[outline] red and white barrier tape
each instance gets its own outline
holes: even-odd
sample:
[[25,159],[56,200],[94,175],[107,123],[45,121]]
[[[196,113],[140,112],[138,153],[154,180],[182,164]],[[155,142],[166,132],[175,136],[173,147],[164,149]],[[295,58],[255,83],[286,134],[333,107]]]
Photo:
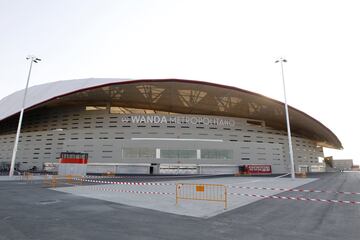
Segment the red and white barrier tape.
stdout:
[[259,187],[240,186],[234,185],[229,185],[230,188],[250,189],[261,190],[270,190],[281,191],[298,192],[317,193],[332,193],[337,194],[356,195],[360,195],[360,193],[358,192],[353,192],[335,191],[318,190],[310,189],[295,189],[277,188]]
[[147,175],[141,176],[134,176],[128,175],[130,176],[124,175],[124,176],[108,175],[97,176],[95,175],[89,175],[85,176],[86,178],[91,179],[101,179],[106,178],[121,179],[131,178],[130,179],[136,178],[134,179],[139,178],[154,178],[154,176],[150,177],[152,176],[145,176]]
[[[151,175],[113,175],[103,175],[99,176],[95,175],[86,175],[85,178],[88,178],[93,179],[91,178],[100,179],[106,178],[121,179],[128,179],[126,178],[133,179],[155,179],[159,179],[166,178],[164,179],[179,178],[189,178],[192,176],[186,175],[175,175],[171,176]],[[201,176],[209,176],[207,175],[197,175],[198,177]]]
[[350,204],[360,204],[360,202],[358,201],[337,200],[318,199],[310,198],[299,197],[281,196],[271,196],[252,194],[234,193],[229,193],[230,195],[234,195],[250,197],[254,197],[270,199],[277,199],[292,200],[305,201],[320,202],[331,203]]
[[[318,202],[329,203],[350,204],[360,204],[360,201],[336,200],[319,199],[309,198],[300,197],[282,196],[271,196],[254,194],[234,193],[227,193],[230,195],[241,196],[250,197],[254,197],[266,199],[277,199],[288,200],[305,201]],[[117,192],[127,193],[144,194],[168,195],[174,195],[175,193],[162,192],[152,191],[139,191],[131,190],[113,189],[109,188],[91,187],[92,189],[104,191]]]
[[150,194],[167,195],[174,195],[175,193],[160,192],[154,191],[140,191],[130,190],[114,189],[106,188],[94,187],[90,187],[93,189],[105,191],[116,192],[128,193],[143,194]]
[[[320,190],[308,189],[295,189],[281,188],[259,187],[242,186],[234,185],[228,185],[229,188],[247,189],[262,190],[284,191],[295,192],[319,193],[331,193],[335,194],[356,195],[360,195],[360,193],[358,192],[333,191]],[[175,183],[153,182],[126,182],[108,181],[94,180],[75,178],[75,180],[79,180],[87,182],[106,184],[127,185],[149,186],[172,186],[177,184]]]
[[124,182],[108,181],[92,180],[80,178],[75,178],[73,179],[77,180],[94,183],[108,184],[121,185],[129,185],[146,186],[173,186],[177,184],[173,183],[155,182]]

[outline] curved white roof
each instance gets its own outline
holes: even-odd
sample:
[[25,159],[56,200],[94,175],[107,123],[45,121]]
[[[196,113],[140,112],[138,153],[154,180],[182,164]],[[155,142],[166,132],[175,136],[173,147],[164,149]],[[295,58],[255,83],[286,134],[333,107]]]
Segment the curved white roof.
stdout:
[[[267,126],[286,131],[284,108],[284,104],[280,102],[255,93],[238,88],[208,82],[178,79],[148,79],[90,78],[52,82],[30,87],[27,96],[25,109],[36,107],[42,104],[50,105],[55,103],[62,104],[68,101],[76,100],[76,104],[89,101],[109,101],[120,106],[150,109],[164,111],[172,111],[185,114],[198,114],[237,117],[265,120]],[[289,110],[292,132],[296,133],[318,142],[319,145],[341,149],[342,145],[340,141],[332,131],[315,119],[301,111],[289,106]],[[0,100],[0,122],[20,112],[24,90],[20,90]],[[103,88],[111,91],[102,91]]]
[[[130,80],[132,79],[106,78],[87,78],[89,79],[84,79],[66,80],[47,83],[30,87],[28,89],[26,100],[25,109],[29,108],[38,104],[49,100],[55,97],[64,95],[80,90],[108,84]],[[24,93],[24,89],[12,94],[0,100],[0,121],[10,116],[20,112]]]

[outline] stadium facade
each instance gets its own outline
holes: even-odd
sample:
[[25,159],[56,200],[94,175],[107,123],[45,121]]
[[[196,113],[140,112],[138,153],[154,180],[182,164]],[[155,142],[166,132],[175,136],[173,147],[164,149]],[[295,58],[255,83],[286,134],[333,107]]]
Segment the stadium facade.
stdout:
[[[20,164],[21,169],[37,168],[42,169],[45,163],[55,163],[59,161],[60,153],[68,151],[89,153],[88,173],[95,172],[111,171],[119,173],[159,173],[175,171],[197,173],[236,173],[241,165],[254,164],[271,165],[273,173],[284,173],[290,171],[284,107],[283,103],[255,93],[233,87],[205,82],[175,79],[96,79],[95,78],[53,82],[31,87],[28,91],[26,107],[16,162]],[[318,159],[323,157],[323,147],[342,149],[341,143],[334,133],[318,121],[293,107],[289,107],[295,166],[296,172],[302,168],[311,169],[321,165]],[[10,162],[23,94],[23,89],[0,100],[0,162]]]

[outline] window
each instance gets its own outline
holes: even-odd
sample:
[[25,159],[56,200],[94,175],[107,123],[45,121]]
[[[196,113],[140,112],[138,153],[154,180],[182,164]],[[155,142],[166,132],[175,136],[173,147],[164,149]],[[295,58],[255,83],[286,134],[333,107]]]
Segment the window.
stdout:
[[233,157],[233,152],[232,150],[216,149],[202,149],[201,152],[201,159],[232,159]]
[[186,158],[187,159],[196,159],[197,155],[196,154],[196,150],[173,150],[161,149],[160,154],[161,158],[178,158],[182,159]]
[[178,150],[179,154],[179,158],[196,158],[197,154],[196,156],[196,150]]
[[124,158],[155,158],[156,154],[155,153],[155,149],[149,148],[124,148],[123,150],[123,154]]
[[178,158],[178,150],[161,150],[160,153],[161,158]]

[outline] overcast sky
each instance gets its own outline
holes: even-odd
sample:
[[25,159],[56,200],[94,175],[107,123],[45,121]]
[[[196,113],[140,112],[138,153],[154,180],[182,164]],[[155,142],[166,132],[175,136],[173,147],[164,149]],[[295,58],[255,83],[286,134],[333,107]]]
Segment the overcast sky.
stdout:
[[230,85],[252,91],[283,101],[281,69],[274,61],[281,56],[288,60],[285,66],[285,75],[289,104],[320,121],[337,135],[343,144],[344,151],[325,151],[326,155],[332,155],[336,158],[351,158],[360,164],[358,141],[360,132],[358,87],[360,82],[360,1],[333,0],[247,0],[213,0],[51,0],[0,0],[0,99],[25,87],[29,64],[24,58],[29,54],[34,54],[44,60],[33,68],[30,86],[60,80],[95,77],[134,78],[181,78],[207,81]]

